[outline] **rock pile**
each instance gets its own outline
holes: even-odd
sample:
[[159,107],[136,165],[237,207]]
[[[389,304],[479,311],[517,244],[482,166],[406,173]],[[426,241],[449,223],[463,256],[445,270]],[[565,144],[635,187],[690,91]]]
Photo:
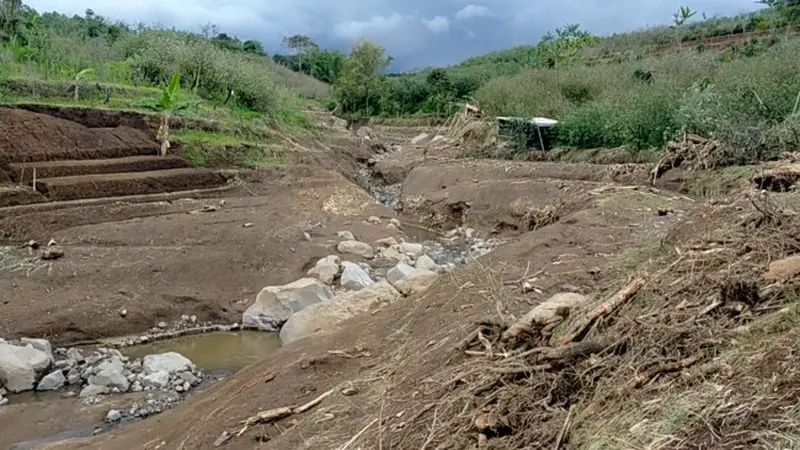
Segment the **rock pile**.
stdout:
[[52,391],[68,387],[75,389],[86,403],[96,403],[99,396],[107,394],[156,390],[166,390],[180,394],[188,391],[201,382],[203,375],[190,360],[177,353],[171,352],[146,356],[142,359],[131,360],[115,349],[99,348],[92,350],[83,350],[76,348],[54,350],[47,340],[25,338],[15,342],[0,341],[0,404],[8,402],[3,396],[9,393],[18,393],[31,390]]

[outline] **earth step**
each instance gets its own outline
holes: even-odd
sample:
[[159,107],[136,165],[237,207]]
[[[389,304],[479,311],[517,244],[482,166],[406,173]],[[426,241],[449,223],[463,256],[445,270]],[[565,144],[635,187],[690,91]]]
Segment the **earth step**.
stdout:
[[5,207],[23,205],[46,202],[47,198],[40,193],[27,186],[22,186],[15,184],[0,184],[0,207]]
[[77,176],[81,175],[122,173],[173,169],[189,167],[186,161],[176,156],[132,156],[120,158],[83,160],[68,160],[16,163],[9,164],[9,172],[14,182],[31,184],[35,167],[37,179]]
[[67,177],[47,178],[37,180],[36,189],[52,201],[58,201],[131,195],[149,194],[215,187],[225,184],[225,179],[222,175],[205,169],[189,168],[139,172],[85,175]]

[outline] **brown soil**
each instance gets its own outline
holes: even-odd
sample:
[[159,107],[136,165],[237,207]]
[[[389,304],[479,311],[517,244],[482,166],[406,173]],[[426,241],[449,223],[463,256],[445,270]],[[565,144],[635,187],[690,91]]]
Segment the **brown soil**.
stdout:
[[[34,167],[39,179],[95,174],[102,174],[149,171],[183,168],[189,166],[183,158],[172,156],[134,156],[118,158],[94,160],[49,161],[30,163],[13,163],[9,165],[9,172],[14,182],[21,183],[31,183],[32,175]],[[26,175],[26,179],[21,178]]]
[[48,200],[41,194],[27,187],[14,184],[0,184],[0,208],[21,205],[44,202]]
[[159,146],[148,133],[123,126],[115,128],[88,128],[71,121],[18,109],[0,108],[0,146],[3,150],[0,154],[0,168],[12,162],[27,162],[78,159],[93,159],[143,155],[156,155],[159,151]]
[[192,168],[161,170],[141,172],[88,175],[41,179],[37,182],[36,189],[51,200],[69,200],[112,196],[146,194],[216,187],[224,182],[224,178],[219,174],[212,171]]

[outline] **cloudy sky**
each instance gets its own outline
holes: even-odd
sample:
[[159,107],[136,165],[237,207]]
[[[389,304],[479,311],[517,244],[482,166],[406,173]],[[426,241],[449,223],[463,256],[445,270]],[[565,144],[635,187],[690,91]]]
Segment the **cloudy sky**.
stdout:
[[468,57],[517,45],[536,43],[542,34],[566,23],[580,23],[583,28],[598,34],[606,34],[670,22],[672,13],[684,4],[709,16],[733,14],[757,9],[756,0],[417,0],[185,0],[178,2],[159,0],[135,0],[116,3],[105,0],[27,0],[28,4],[41,12],[54,10],[68,14],[82,14],[89,7],[99,14],[130,23],[143,22],[160,24],[198,32],[202,24],[211,23],[219,25],[221,30],[244,39],[259,39],[270,52],[279,50],[282,37],[291,34],[307,34],[322,46],[346,50],[357,37],[367,37],[384,45],[395,59],[393,71],[455,63]]

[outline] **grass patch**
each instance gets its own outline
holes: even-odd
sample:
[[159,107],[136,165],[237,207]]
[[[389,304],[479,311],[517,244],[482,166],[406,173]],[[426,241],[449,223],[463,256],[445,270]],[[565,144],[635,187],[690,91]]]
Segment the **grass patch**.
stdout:
[[289,159],[286,151],[276,146],[267,145],[225,134],[207,132],[196,130],[178,130],[171,135],[174,142],[181,144],[183,156],[190,164],[199,167],[239,167],[255,169],[259,168],[280,166],[288,163]]
[[692,177],[686,187],[688,194],[696,198],[708,199],[712,199],[726,194],[738,186],[744,185],[751,178],[756,174],[758,169],[753,166],[729,166],[717,170],[692,172]]
[[276,115],[276,121],[279,128],[284,132],[290,134],[300,134],[307,130],[312,124],[311,119],[306,115],[298,111],[287,109],[280,109]]

